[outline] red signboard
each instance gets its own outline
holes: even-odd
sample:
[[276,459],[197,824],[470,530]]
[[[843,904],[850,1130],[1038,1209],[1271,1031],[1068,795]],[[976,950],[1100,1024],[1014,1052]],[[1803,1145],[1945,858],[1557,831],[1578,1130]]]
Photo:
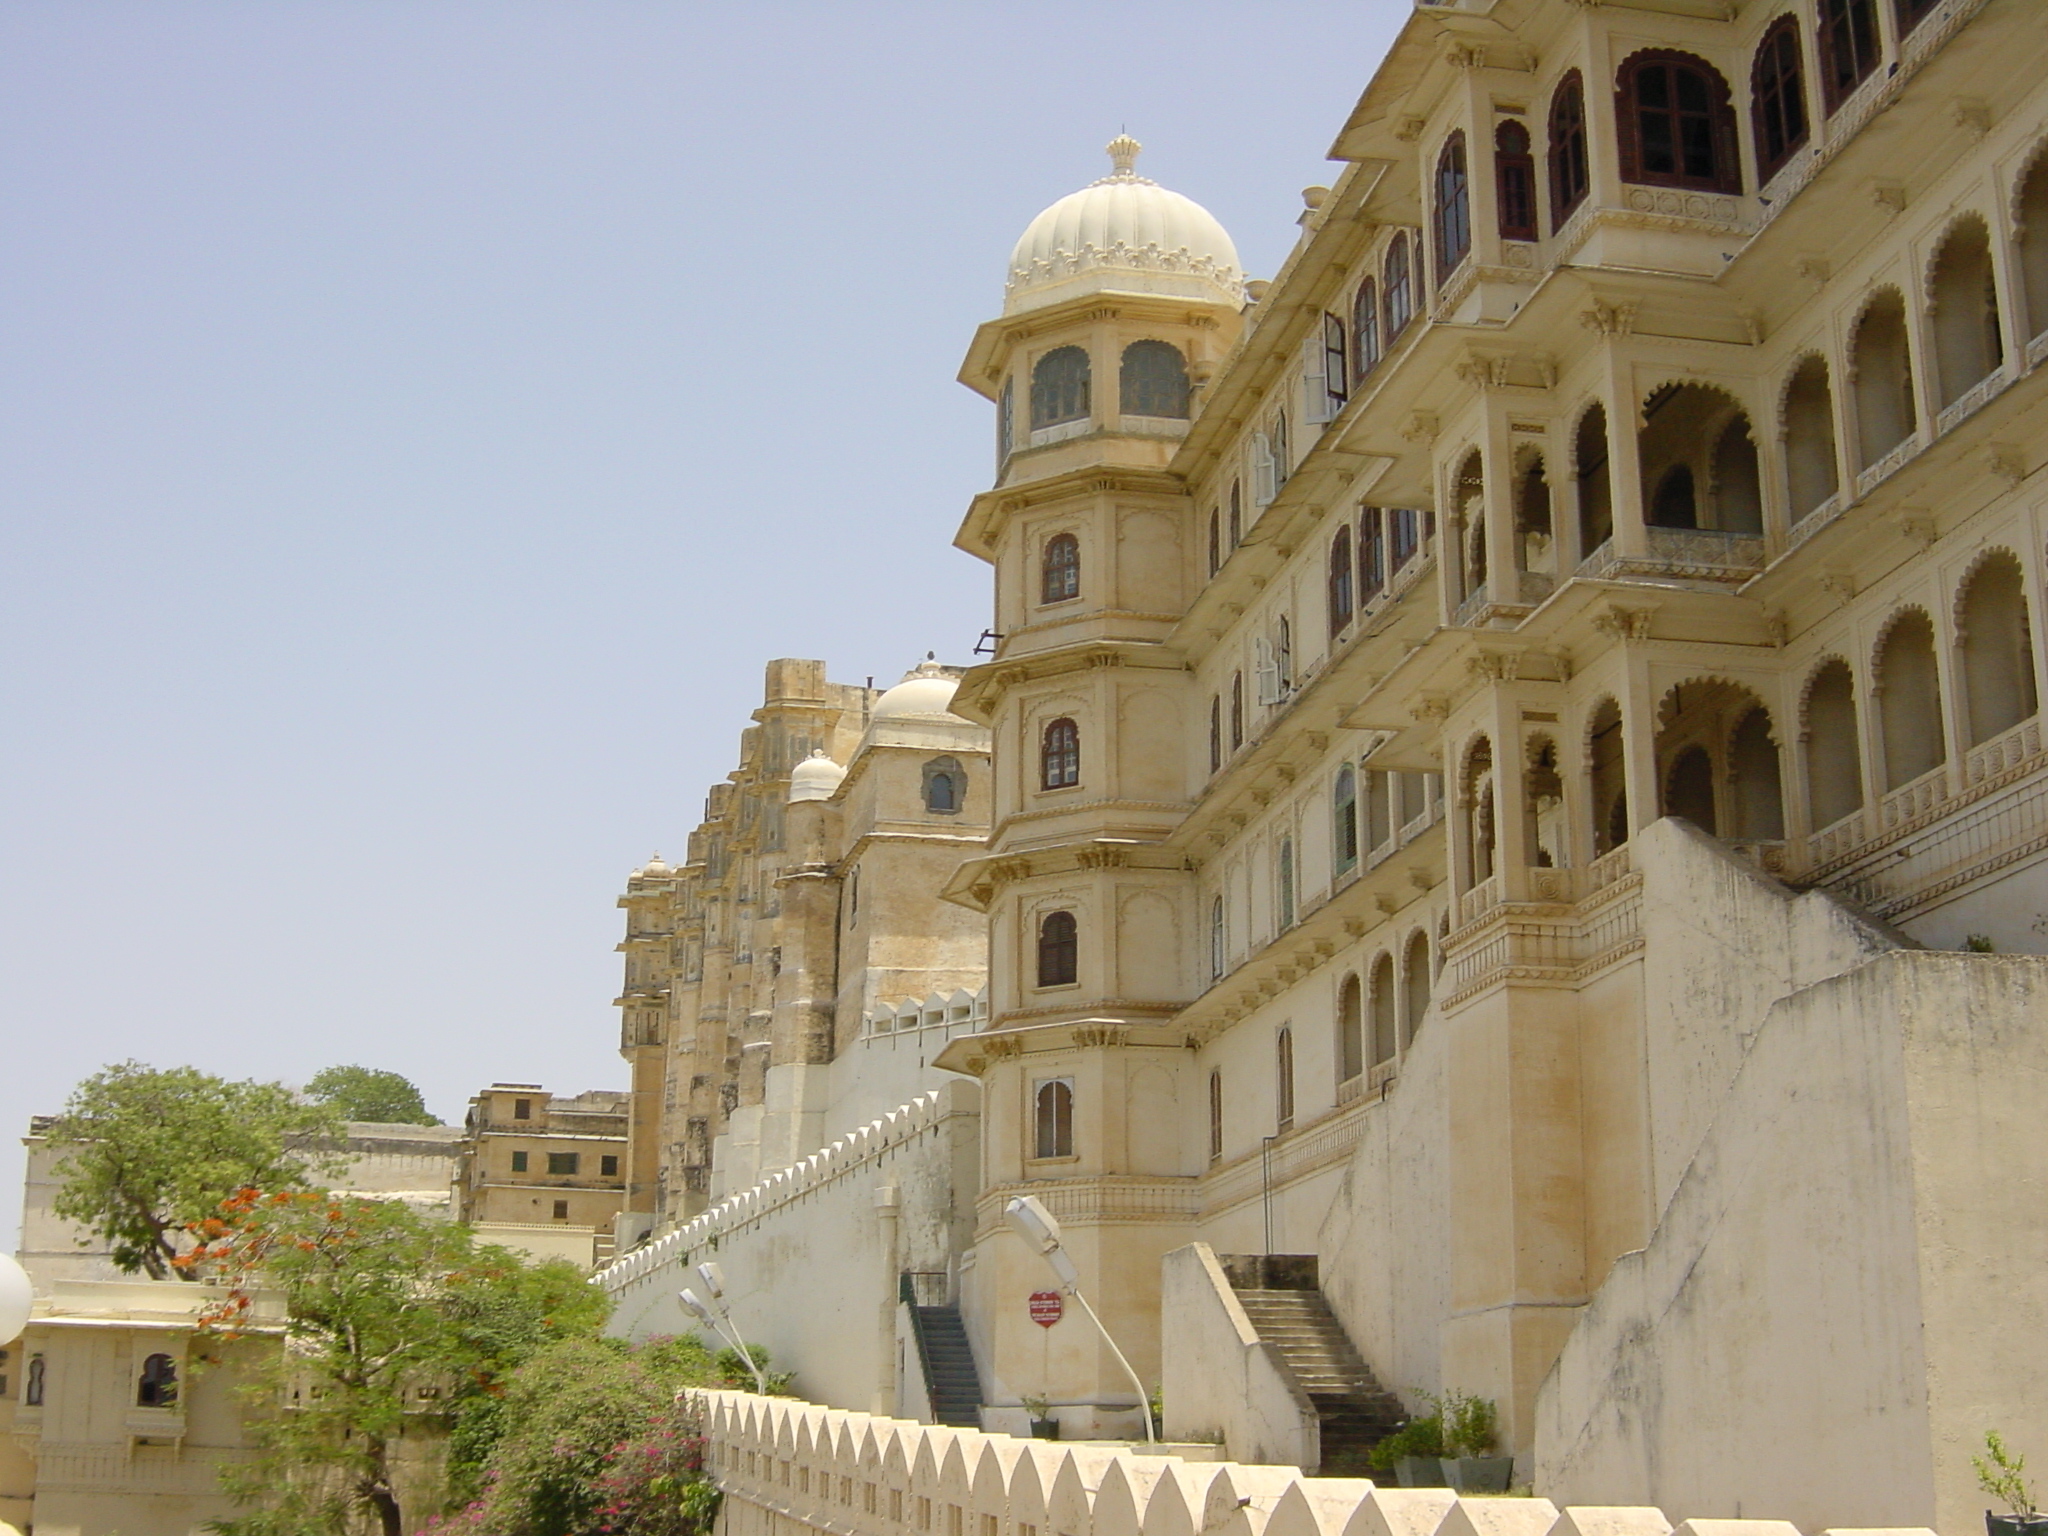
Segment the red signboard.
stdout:
[[1043,1327],[1049,1328],[1060,1321],[1063,1315],[1064,1305],[1062,1293],[1055,1291],[1041,1291],[1032,1293],[1029,1298],[1029,1315],[1033,1321]]

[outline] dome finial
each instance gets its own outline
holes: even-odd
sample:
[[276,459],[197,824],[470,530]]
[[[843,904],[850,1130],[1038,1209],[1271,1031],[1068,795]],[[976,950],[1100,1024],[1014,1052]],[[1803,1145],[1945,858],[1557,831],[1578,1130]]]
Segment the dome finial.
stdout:
[[1126,133],[1121,131],[1105,148],[1113,163],[1113,174],[1118,177],[1135,177],[1135,162],[1142,149],[1141,144]]

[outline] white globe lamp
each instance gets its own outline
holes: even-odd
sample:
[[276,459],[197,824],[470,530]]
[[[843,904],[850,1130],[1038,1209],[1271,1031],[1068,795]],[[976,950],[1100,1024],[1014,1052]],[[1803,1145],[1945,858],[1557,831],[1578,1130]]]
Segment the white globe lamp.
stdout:
[[0,1252],[0,1346],[10,1344],[20,1337],[29,1320],[33,1299],[33,1286],[27,1274],[11,1256]]

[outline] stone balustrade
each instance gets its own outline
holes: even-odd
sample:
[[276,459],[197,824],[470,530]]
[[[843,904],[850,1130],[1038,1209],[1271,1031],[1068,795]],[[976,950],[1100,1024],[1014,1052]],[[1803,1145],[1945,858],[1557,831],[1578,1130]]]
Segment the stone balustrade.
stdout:
[[[892,1419],[737,1392],[702,1393],[708,1467],[724,1494],[720,1536],[793,1536],[808,1530],[838,1536],[1674,1536],[1674,1525],[1664,1512],[1649,1507],[1569,1507],[1561,1510],[1542,1497],[1459,1496],[1447,1490],[1382,1488],[1367,1480],[1307,1477],[1292,1468],[1150,1455],[1122,1445],[1041,1441]],[[1799,1536],[1798,1527],[1779,1520],[1702,1518],[1678,1524],[1675,1536]],[[1922,1528],[1896,1528],[1883,1536],[1934,1536]],[[1847,1529],[1830,1529],[1821,1536],[1853,1536]]]

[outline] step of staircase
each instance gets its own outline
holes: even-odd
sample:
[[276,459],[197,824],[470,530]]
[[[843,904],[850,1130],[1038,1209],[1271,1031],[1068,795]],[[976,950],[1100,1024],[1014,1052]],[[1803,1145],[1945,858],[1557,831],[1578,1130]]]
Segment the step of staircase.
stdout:
[[1373,1444],[1405,1423],[1406,1414],[1398,1398],[1380,1385],[1318,1289],[1236,1289],[1234,1293],[1260,1338],[1273,1344],[1318,1412],[1322,1452],[1320,1475],[1366,1475],[1365,1454]]

